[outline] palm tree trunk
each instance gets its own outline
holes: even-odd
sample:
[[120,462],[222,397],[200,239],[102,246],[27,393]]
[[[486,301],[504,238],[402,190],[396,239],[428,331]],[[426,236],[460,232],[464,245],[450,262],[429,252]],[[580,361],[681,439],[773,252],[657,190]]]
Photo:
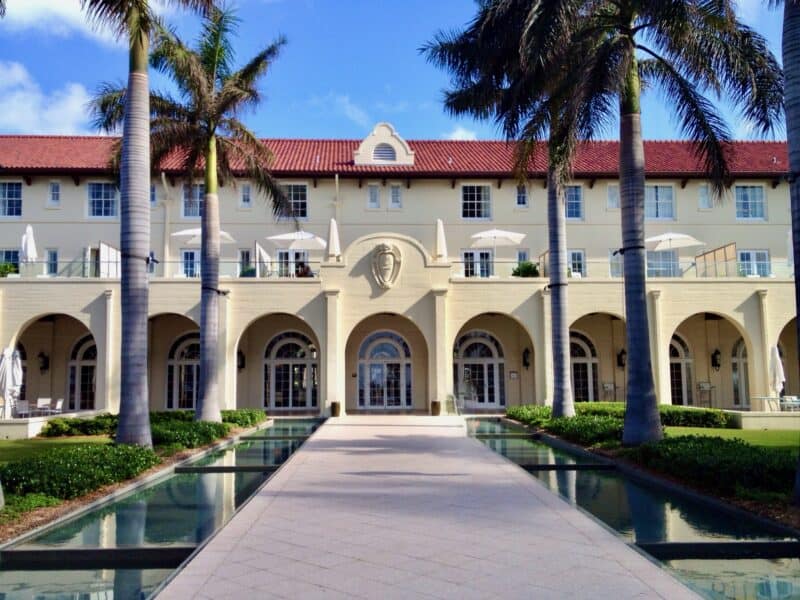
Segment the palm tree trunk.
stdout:
[[200,367],[198,405],[196,411],[196,420],[221,422],[219,398],[218,372],[219,306],[219,290],[220,224],[219,215],[216,136],[211,135],[205,158],[205,194],[201,225],[202,230],[201,261],[201,309],[200,332]]
[[[789,155],[790,189],[792,224],[792,236],[794,264],[794,277],[796,312],[800,315],[800,5],[795,1],[786,0],[784,7],[783,36],[782,48],[785,82],[785,103],[786,121]],[[793,498],[795,504],[800,505],[800,457],[798,457],[798,468],[796,473]],[[796,318],[797,338],[800,347],[800,318]]]
[[150,176],[148,55],[149,33],[140,31],[137,12],[133,8],[129,29],[131,33],[128,91],[125,107],[121,164],[121,202],[120,225],[121,260],[121,348],[125,349],[121,356],[120,370],[121,382],[119,424],[116,437],[118,443],[152,446],[149,417],[148,372],[148,278],[146,262],[150,247],[150,213],[149,198]]
[[653,380],[646,298],[646,254],[644,244],[644,207],[645,187],[644,150],[641,129],[640,100],[640,85],[637,62],[631,50],[625,89],[620,101],[620,171],[621,217],[624,269],[625,306],[627,319],[628,377],[623,439],[624,445],[636,445],[661,439],[662,433]]
[[555,168],[551,165],[548,169],[548,206],[549,270],[552,322],[552,346],[554,389],[552,413],[554,417],[572,417],[575,413],[570,373],[569,344],[569,325],[567,321],[567,300],[566,221],[562,190],[555,173]]

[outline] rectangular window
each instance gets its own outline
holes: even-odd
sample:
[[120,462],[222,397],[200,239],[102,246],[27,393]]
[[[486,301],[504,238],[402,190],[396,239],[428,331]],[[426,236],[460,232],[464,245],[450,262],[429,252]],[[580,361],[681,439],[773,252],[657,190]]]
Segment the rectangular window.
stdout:
[[205,188],[204,184],[192,184],[191,186],[184,184],[183,189],[182,218],[200,218],[202,214],[203,199],[205,195]]
[[529,205],[527,187],[524,185],[518,185],[516,188],[516,206],[519,208],[528,208]]
[[279,277],[306,277],[310,271],[309,267],[307,251],[289,250],[279,250],[277,254],[278,262],[278,273]]
[[607,209],[620,209],[620,199],[619,184],[608,184],[607,189]]
[[151,208],[156,206],[157,202],[157,197],[156,188],[155,184],[151,184],[150,189],[150,202]]
[[181,249],[183,275],[190,278],[199,277],[200,275],[200,251],[192,249]]
[[392,185],[391,188],[390,204],[390,208],[395,209],[402,209],[402,189],[400,185]]
[[55,208],[60,207],[60,182],[50,182],[48,195],[47,206],[51,208]]
[[251,188],[250,184],[245,183],[241,185],[240,208],[252,208]]
[[580,186],[571,185],[564,187],[564,192],[566,219],[582,220],[584,217],[582,190]]
[[370,184],[367,187],[368,196],[367,194],[367,208],[372,209],[380,209],[380,189],[379,185],[375,184]]
[[0,264],[10,264],[14,266],[14,272],[19,272],[19,249],[0,249]]
[[623,276],[623,258],[622,254],[618,253],[618,249],[609,249],[609,275],[613,278],[618,278]]
[[465,250],[461,253],[464,265],[464,277],[490,277],[493,273],[492,250]]
[[582,277],[586,275],[585,253],[584,250],[569,249],[567,252],[568,254],[568,265],[573,276],[578,275]]
[[22,210],[22,183],[18,182],[0,182],[0,217],[20,217]]
[[528,261],[530,260],[530,256],[529,249],[518,249],[517,252],[517,264]]
[[88,213],[89,217],[106,218],[117,217],[117,189],[116,184],[110,183],[88,183],[89,201],[89,208]]
[[58,249],[46,249],[46,274],[50,276],[54,276],[58,275]]
[[249,275],[252,268],[251,253],[251,249],[239,249],[239,275],[242,276]]
[[491,219],[491,210],[490,187],[486,185],[464,185],[462,188],[462,218],[467,219]]
[[709,210],[713,209],[713,203],[710,192],[709,185],[707,184],[700,184],[698,187],[698,209],[703,210]]
[[673,190],[672,186],[652,185],[645,186],[645,219],[660,219],[671,220],[675,218],[674,201]]
[[771,273],[771,264],[768,250],[738,250],[738,267],[740,276],[753,276],[768,277]]
[[304,184],[287,184],[282,187],[285,194],[293,217],[299,219],[308,219],[307,186]]
[[765,219],[764,190],[762,186],[735,186],[736,216],[737,219]]
[[676,277],[680,276],[680,269],[676,250],[666,250],[662,251],[647,251],[646,257],[647,263],[647,277]]

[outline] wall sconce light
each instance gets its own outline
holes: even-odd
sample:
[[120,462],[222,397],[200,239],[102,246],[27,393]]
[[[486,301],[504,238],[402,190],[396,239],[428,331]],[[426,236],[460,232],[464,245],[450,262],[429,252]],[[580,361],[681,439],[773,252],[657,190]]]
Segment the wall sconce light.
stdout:
[[627,359],[627,352],[623,347],[617,354],[616,359],[617,365],[620,369],[624,369],[626,365]]
[[312,345],[312,346],[309,347],[310,356],[312,360],[316,360],[317,359],[318,353],[316,347]]
[[721,367],[721,353],[719,349],[715,349],[711,355],[711,366],[715,371],[719,371]]
[[244,353],[240,350],[238,351],[237,352],[237,360],[236,364],[239,371],[243,370],[246,366],[246,358]]
[[529,348],[525,348],[522,353],[522,364],[525,369],[529,369],[530,365],[530,358],[531,352]]
[[37,356],[38,363],[39,367],[41,373],[45,373],[49,370],[50,362],[50,357],[42,351],[40,351]]

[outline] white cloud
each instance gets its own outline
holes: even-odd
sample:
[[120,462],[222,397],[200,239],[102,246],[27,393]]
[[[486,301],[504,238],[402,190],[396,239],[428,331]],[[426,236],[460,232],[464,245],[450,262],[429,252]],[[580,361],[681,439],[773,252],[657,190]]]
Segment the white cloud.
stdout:
[[18,63],[0,61],[0,131],[33,134],[45,133],[60,134],[90,133],[86,106],[90,99],[88,92],[83,86],[77,83],[69,83],[49,94],[45,93],[23,65]]
[[369,115],[365,110],[350,99],[349,95],[330,92],[330,93],[323,97],[317,96],[311,98],[308,103],[312,106],[341,115],[356,124],[365,128],[371,126],[371,119]]
[[477,140],[477,134],[474,130],[470,130],[462,126],[456,126],[451,132],[443,134],[443,138],[448,140],[463,141],[473,141]]

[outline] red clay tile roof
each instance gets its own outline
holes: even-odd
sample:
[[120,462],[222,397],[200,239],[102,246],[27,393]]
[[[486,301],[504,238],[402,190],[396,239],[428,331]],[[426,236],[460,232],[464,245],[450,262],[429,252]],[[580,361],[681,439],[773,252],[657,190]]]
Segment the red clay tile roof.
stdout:
[[[336,173],[344,177],[390,175],[405,177],[509,177],[511,170],[513,145],[500,141],[408,141],[417,163],[413,166],[366,166],[353,164],[353,154],[360,140],[266,139],[265,143],[276,155],[272,170],[277,176],[331,176]],[[0,174],[97,173],[107,171],[108,161],[115,138],[103,137],[0,135]],[[736,177],[777,177],[789,171],[786,142],[734,142],[731,166]],[[703,171],[690,143],[681,141],[645,141],[646,171],[649,177],[700,177]],[[617,177],[619,143],[614,141],[585,142],[579,149],[574,167],[575,177]],[[532,176],[545,176],[544,156],[541,152],[531,172]],[[177,157],[165,161],[163,169],[169,173],[176,173],[180,166]]]

